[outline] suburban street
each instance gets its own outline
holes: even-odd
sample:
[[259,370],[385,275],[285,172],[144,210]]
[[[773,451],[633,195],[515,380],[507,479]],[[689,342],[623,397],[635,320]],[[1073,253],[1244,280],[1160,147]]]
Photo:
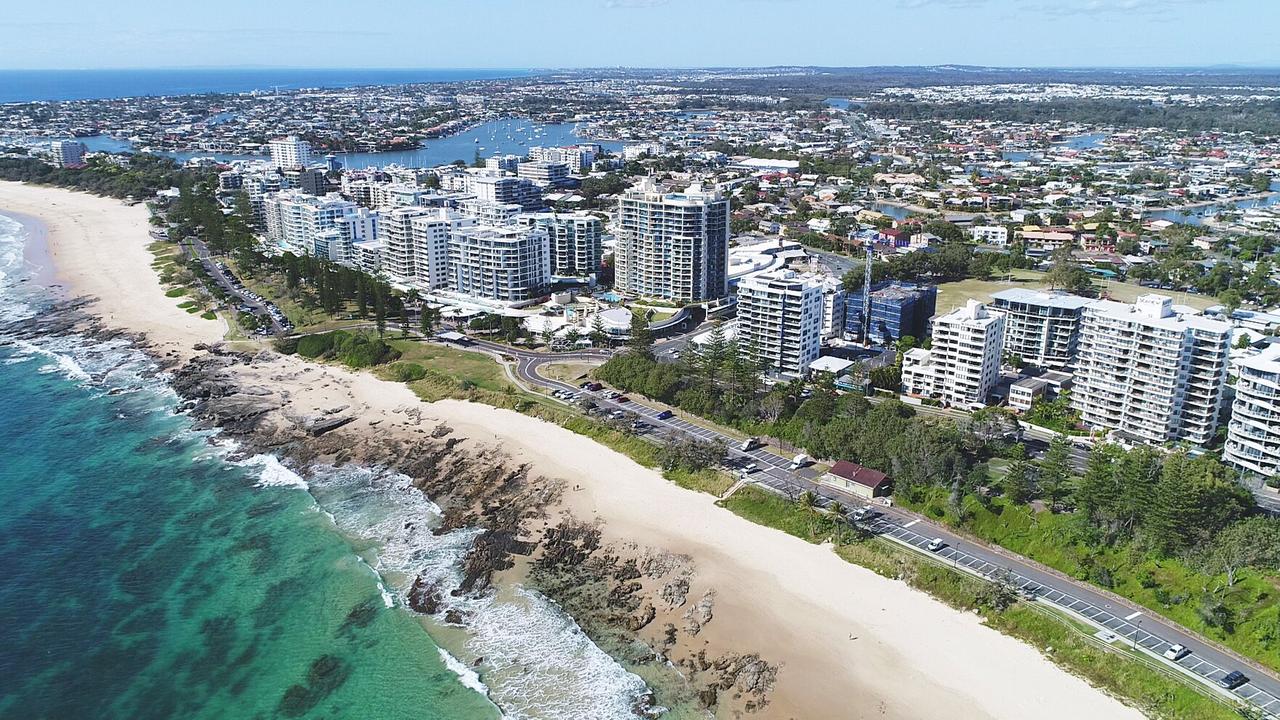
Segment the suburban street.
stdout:
[[[1160,655],[1176,643],[1191,649],[1192,653],[1176,663],[1177,668],[1216,690],[1251,704],[1274,717],[1280,714],[1280,676],[1230,651],[1211,645],[1203,638],[1140,607],[1015,554],[967,539],[936,523],[903,509],[874,505],[876,515],[863,527],[877,534],[952,564],[956,569],[987,577],[1004,575],[1027,596],[1056,607],[1100,629],[1115,634],[1115,642],[1143,648],[1158,661],[1175,666]],[[736,438],[676,417],[658,419],[659,411],[636,402],[616,403],[594,393],[591,398],[604,410],[619,410],[642,419],[655,429],[680,432],[697,438],[723,442],[729,449],[729,463],[740,468],[754,462],[758,470],[748,475],[752,482],[793,499],[805,491],[815,493],[822,507],[848,513],[867,502],[817,481],[817,473],[811,469],[789,470],[790,460],[762,447],[743,452]],[[543,377],[538,371],[543,365],[571,360],[603,360],[608,356],[601,351],[556,355],[520,350],[478,339],[471,346],[517,358],[516,372],[521,381],[536,387],[582,392],[577,386]],[[1222,691],[1214,683],[1233,670],[1240,670],[1252,680],[1231,691]],[[925,546],[936,537],[946,544],[937,553],[929,553]]]

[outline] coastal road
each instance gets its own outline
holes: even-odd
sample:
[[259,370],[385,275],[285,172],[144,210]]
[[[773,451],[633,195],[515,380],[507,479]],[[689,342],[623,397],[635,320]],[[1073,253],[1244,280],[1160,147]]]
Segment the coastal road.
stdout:
[[[1276,673],[1223,648],[1135,604],[1012,553],[958,535],[946,527],[899,508],[874,506],[876,515],[864,528],[951,564],[957,569],[989,577],[1003,576],[1036,601],[1053,605],[1092,625],[1115,634],[1118,642],[1140,647],[1164,663],[1242,703],[1248,703],[1273,717],[1280,717],[1280,679]],[[591,397],[603,410],[618,410],[642,419],[654,429],[681,433],[704,440],[715,440],[727,444],[731,465],[742,468],[753,462],[757,469],[747,475],[753,482],[793,499],[807,490],[817,496],[819,506],[847,513],[867,503],[817,481],[817,474],[812,468],[790,469],[790,461],[762,447],[742,452],[739,439],[676,417],[659,419],[657,410],[638,403],[616,403],[596,394]],[[573,385],[543,377],[537,370],[547,363],[608,357],[603,351],[557,355],[518,350],[485,341],[473,341],[475,346],[516,358],[519,378],[530,385],[582,393]],[[1215,682],[1237,668],[1251,680],[1230,691],[1220,691]],[[1162,653],[1176,643],[1191,649],[1192,653],[1175,664],[1162,658]],[[946,543],[937,553],[929,553],[926,546],[935,537]]]
[[241,304],[250,307],[258,317],[264,317],[270,322],[273,334],[282,334],[287,331],[282,324],[271,311],[265,302],[247,296],[244,289],[232,282],[231,274],[223,269],[213,258],[204,242],[196,238],[189,238],[187,242],[206,271],[228,295],[237,299]]

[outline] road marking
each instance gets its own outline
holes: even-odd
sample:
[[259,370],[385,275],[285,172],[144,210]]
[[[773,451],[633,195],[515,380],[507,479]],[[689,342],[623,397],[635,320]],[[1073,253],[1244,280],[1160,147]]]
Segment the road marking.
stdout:
[[903,526],[903,528],[909,528],[921,521],[917,519],[910,522]]
[[1139,616],[1143,614],[1140,610],[1125,617],[1123,620],[1130,621]]

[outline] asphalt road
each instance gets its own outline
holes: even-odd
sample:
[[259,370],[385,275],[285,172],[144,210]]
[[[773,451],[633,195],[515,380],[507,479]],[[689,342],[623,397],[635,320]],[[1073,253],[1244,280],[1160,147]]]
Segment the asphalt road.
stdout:
[[280,334],[285,332],[284,327],[269,310],[265,303],[248,297],[241,288],[232,283],[229,277],[229,273],[225,272],[212,257],[207,247],[202,241],[193,238],[188,240],[197,257],[207,272],[223,289],[229,295],[237,299],[239,303],[251,307],[257,316],[267,318],[271,325],[273,334]]
[[[1187,674],[1217,689],[1216,681],[1232,670],[1241,670],[1251,680],[1228,693],[1231,697],[1253,705],[1274,717],[1280,717],[1280,676],[1208,644],[1204,639],[1136,605],[1106,595],[1091,586],[1053,572],[1016,554],[970,541],[941,526],[900,509],[875,506],[876,516],[864,526],[873,532],[927,553],[926,545],[936,537],[946,544],[934,555],[967,572],[988,576],[1004,575],[1025,594],[1062,609],[1098,627],[1114,633],[1118,643],[1132,643],[1172,666],[1161,654],[1175,643],[1190,648],[1192,653],[1175,664]],[[792,498],[807,490],[816,494],[822,507],[849,512],[867,503],[815,481],[817,473],[808,467],[792,472],[789,460],[763,448],[741,451],[737,439],[679,418],[657,419],[658,410],[633,402],[619,404],[594,393],[593,399],[603,410],[619,410],[642,419],[655,431],[677,431],[705,440],[719,440],[729,446],[730,463],[742,468],[753,462],[757,469],[748,475],[752,481]],[[541,376],[537,371],[543,364],[578,359],[604,359],[603,351],[554,355],[513,349],[485,341],[474,341],[475,346],[515,357],[520,379],[530,385],[582,393],[578,387]]]

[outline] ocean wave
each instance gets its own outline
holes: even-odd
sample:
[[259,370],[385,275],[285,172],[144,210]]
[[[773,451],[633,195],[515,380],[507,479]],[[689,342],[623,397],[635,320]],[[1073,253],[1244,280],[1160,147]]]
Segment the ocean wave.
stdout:
[[309,478],[310,492],[322,510],[331,514],[339,531],[369,546],[373,566],[402,604],[407,605],[408,592],[418,576],[438,587],[443,610],[455,610],[466,618],[467,638],[463,650],[486,659],[478,676],[489,689],[489,696],[510,719],[566,720],[580,718],[634,718],[633,705],[647,689],[642,679],[629,672],[591,641],[572,618],[541,594],[523,587],[471,597],[453,595],[462,582],[461,564],[480,530],[471,527],[436,535],[442,512],[402,474],[366,468],[318,468]]
[[463,685],[488,697],[489,689],[481,680],[479,674],[459,660],[443,648],[438,648],[440,656],[447,668],[458,676]]
[[252,456],[241,463],[247,466],[256,466],[261,468],[256,487],[289,487],[307,490],[309,486],[306,480],[283,464],[276,456],[268,454],[260,454]]

